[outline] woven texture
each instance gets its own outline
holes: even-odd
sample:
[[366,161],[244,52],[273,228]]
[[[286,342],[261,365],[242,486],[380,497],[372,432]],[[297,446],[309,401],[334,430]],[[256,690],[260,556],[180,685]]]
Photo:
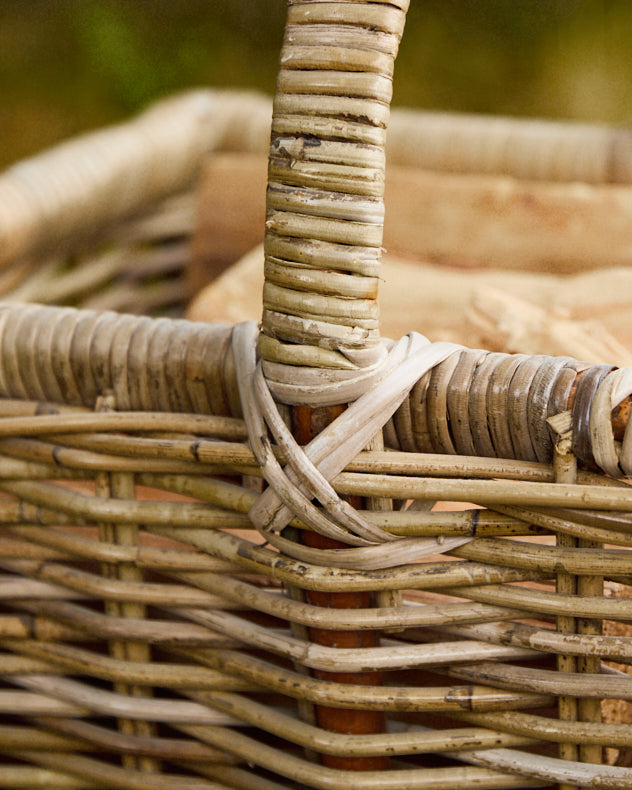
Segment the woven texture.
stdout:
[[[508,355],[429,341],[414,333],[393,344],[379,338],[376,296],[380,262],[384,149],[393,62],[403,28],[406,2],[290,2],[272,125],[262,329],[251,323],[227,326],[114,312],[95,303],[92,310],[6,302],[0,306],[0,715],[0,787],[165,789],[174,790],[341,788],[368,790],[547,787],[630,790],[632,730],[629,724],[632,601],[631,518],[632,428],[628,430],[631,372],[563,357]],[[179,140],[171,142],[183,162],[160,187],[107,212],[100,227],[119,226],[189,183],[204,151],[260,144],[259,122],[240,100],[188,158]],[[25,210],[21,226],[33,228],[7,253],[7,271],[39,256],[38,249],[72,250],[95,229],[77,216],[70,231]],[[128,149],[145,156],[144,172],[171,151],[166,121],[184,123],[185,112],[156,114],[165,143],[152,160],[141,119]],[[29,275],[22,281],[27,299],[48,289]],[[243,132],[224,138],[228,116]],[[110,163],[112,183],[123,176]]]
[[15,165],[0,175],[0,296],[5,300],[70,305],[146,314],[179,315],[189,297],[186,272],[191,254],[190,241],[195,225],[195,184],[205,157],[216,151],[264,151],[269,132],[271,110],[268,101],[260,95],[225,91],[196,90],[158,102],[133,120],[104,130],[92,132]]

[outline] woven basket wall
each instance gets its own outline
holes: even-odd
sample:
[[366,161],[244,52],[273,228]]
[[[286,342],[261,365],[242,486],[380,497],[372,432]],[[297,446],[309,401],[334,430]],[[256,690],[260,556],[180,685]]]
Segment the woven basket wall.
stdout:
[[[393,344],[380,341],[376,300],[382,237],[384,152],[393,65],[408,3],[291,0],[272,123],[262,327],[194,323],[168,316],[180,311],[192,220],[190,190],[201,162],[209,150],[257,150],[269,117],[267,103],[228,94],[201,93],[168,103],[133,122],[18,165],[0,178],[0,254],[6,286],[0,310],[0,787],[198,790],[295,788],[449,790],[465,788],[632,788],[629,666],[632,652],[631,472],[630,371],[561,357],[492,354],[411,336]],[[569,170],[586,161],[586,136],[572,147],[559,136]],[[163,199],[184,193],[165,213],[155,212]]]

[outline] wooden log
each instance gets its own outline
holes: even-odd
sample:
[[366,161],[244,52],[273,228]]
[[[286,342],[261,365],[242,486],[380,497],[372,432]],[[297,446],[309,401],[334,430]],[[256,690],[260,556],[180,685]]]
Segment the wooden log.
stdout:
[[192,260],[188,275],[189,293],[195,294],[237,260],[263,240],[265,216],[265,200],[267,173],[267,155],[239,153],[220,153],[209,157],[202,170],[197,191],[197,221],[192,243]]
[[[556,275],[489,270],[463,270],[433,265],[421,260],[405,259],[386,254],[380,290],[381,332],[386,337],[397,338],[414,329],[434,340],[447,340],[498,351],[571,355],[597,363],[630,364],[632,343],[632,268],[590,272],[561,278]],[[234,323],[245,320],[258,320],[260,316],[259,296],[263,283],[262,249],[255,248],[203,290],[190,305],[187,316],[192,320]]]
[[484,347],[491,350],[537,354],[541,348],[547,348],[547,353],[554,355],[566,355],[600,364],[614,364],[622,367],[632,365],[632,351],[612,336],[599,321],[579,321],[557,316],[551,311],[492,286],[485,286],[474,292],[470,320],[486,335]]
[[554,272],[564,274],[598,268],[631,265],[632,255],[629,240],[629,229],[632,216],[632,191],[628,186],[526,181],[507,176],[476,174],[441,173],[391,165],[386,172],[386,195],[385,246],[393,252],[422,256],[432,261],[459,264],[465,266],[493,266],[524,271]]
[[[624,185],[522,180],[508,175],[441,172],[392,163],[386,170],[384,246],[392,253],[446,265],[563,274],[630,265],[632,260],[629,232],[632,216],[632,189]],[[194,272],[207,271],[212,277],[263,238],[266,159],[258,154],[220,154],[213,156],[203,170],[199,186],[200,208],[194,246]],[[195,281],[198,286],[209,279],[208,273]]]

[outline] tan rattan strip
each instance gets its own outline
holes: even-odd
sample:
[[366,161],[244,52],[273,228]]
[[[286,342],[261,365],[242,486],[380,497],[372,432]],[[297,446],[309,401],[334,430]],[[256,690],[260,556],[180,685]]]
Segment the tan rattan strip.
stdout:
[[270,119],[268,102],[260,97],[219,91],[194,91],[159,103],[134,120],[102,131],[93,132],[14,166],[0,176],[0,209],[3,219],[0,231],[0,266],[27,255],[67,249],[70,243],[93,236],[96,232],[189,185],[198,170],[204,154],[217,148],[244,150],[260,145]]
[[[223,377],[224,358],[211,345],[221,345],[221,333],[228,339],[231,329],[97,312],[4,304],[0,312],[0,321],[4,327],[1,347],[2,371],[0,388],[3,396],[60,401],[78,405],[93,406],[101,393],[114,392],[118,409],[192,411],[197,406],[218,402],[212,390]],[[201,400],[200,384],[205,384],[206,398]],[[201,342],[207,350],[202,358],[198,351]],[[189,360],[189,348],[194,358]]]
[[[389,111],[392,69],[406,15],[389,3],[373,3],[369,9],[349,2],[322,6],[291,2],[274,105],[266,223],[266,283],[264,289],[263,329],[266,339],[261,351],[267,359],[285,362],[297,361],[291,345],[298,333],[326,367],[339,367],[354,350],[365,350],[361,367],[375,360],[379,336],[375,298],[383,222],[384,140]],[[321,276],[324,269],[333,272],[333,279]]]
[[[307,788],[372,790],[543,787],[631,790],[630,729],[611,713],[629,710],[632,655],[630,488],[621,478],[632,473],[632,430],[625,427],[632,374],[561,357],[491,354],[409,336],[393,345],[378,340],[376,301],[381,239],[384,144],[393,62],[404,20],[406,1],[291,0],[275,104],[270,162],[263,328],[256,358],[257,327],[206,325],[140,315],[3,303],[0,307],[0,674],[0,786],[267,790]],[[110,208],[107,223],[185,183],[205,146],[244,148],[253,125],[248,101],[205,117],[209,94],[155,111],[157,149],[140,150],[135,136],[126,152],[104,153],[96,171],[105,179],[59,201],[62,175],[87,162],[88,147],[62,149],[26,168],[34,181],[42,177],[44,215],[27,237],[31,181],[13,170],[0,186],[12,193],[11,254],[19,255],[82,235],[85,221],[72,207],[97,208],[132,151],[134,184],[147,178],[150,191]],[[559,132],[549,125],[548,150],[531,177],[622,178],[604,171],[605,142],[599,129],[576,129],[584,158],[572,142],[558,161]],[[521,168],[529,154],[524,125],[472,130],[483,154],[467,159],[472,169]],[[291,434],[293,393],[302,392],[310,410],[320,389],[328,405],[357,400],[302,450]],[[389,727],[332,732],[326,712],[363,722],[377,713]],[[171,112],[192,100],[201,135],[174,137],[192,119]],[[24,295],[46,293],[54,265]],[[428,144],[426,164],[453,166]],[[352,771],[362,760],[387,758],[369,771]],[[150,168],[158,149],[171,175]],[[444,137],[451,146],[461,133],[452,126]],[[67,280],[54,293],[78,294]],[[305,535],[323,530],[321,545]]]
[[519,179],[597,183],[618,183],[629,184],[632,178],[632,142],[629,129],[612,127],[604,124],[468,115],[444,113],[424,113],[422,117],[415,111],[394,111],[389,131],[388,162],[425,167],[429,169],[459,173],[473,172],[512,175]]
[[[231,327],[159,320],[98,312],[4,304],[0,308],[2,326],[0,392],[3,396],[66,402],[87,406],[94,405],[99,394],[114,392],[118,409],[174,411],[211,411],[219,415],[228,413],[237,381],[224,375],[233,364],[229,364]],[[548,417],[567,408],[569,404],[555,394],[558,379],[568,387],[567,372],[574,372],[577,382],[587,366],[565,358],[536,358],[483,354],[472,369],[468,356],[453,356],[438,364],[427,384],[429,398],[415,389],[399,411],[410,410],[413,424],[433,422],[433,435],[407,428],[408,423],[397,418],[394,423],[400,446],[422,451],[455,453],[450,426],[463,425],[463,413],[467,413],[471,434],[477,438],[473,449],[480,455],[506,457],[510,451],[519,460],[552,460],[551,436],[541,428]],[[577,398],[573,416],[584,442],[577,447],[586,461],[594,462],[593,444],[607,429],[607,403],[592,410],[592,401]],[[463,364],[470,376],[459,384],[460,399],[456,403],[448,386],[459,374]],[[590,412],[604,412],[590,429]],[[493,430],[481,432],[488,423]],[[511,446],[504,437],[513,436]]]

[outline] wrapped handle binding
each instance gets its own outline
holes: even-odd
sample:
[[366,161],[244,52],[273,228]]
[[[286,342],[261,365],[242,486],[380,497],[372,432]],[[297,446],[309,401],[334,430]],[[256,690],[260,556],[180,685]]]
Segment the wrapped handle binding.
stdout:
[[405,21],[406,0],[385,3],[329,2],[290,2],[273,113],[267,204],[261,355],[267,362],[348,371],[372,366],[384,356],[379,337],[377,294],[383,228],[384,154],[394,63]]

